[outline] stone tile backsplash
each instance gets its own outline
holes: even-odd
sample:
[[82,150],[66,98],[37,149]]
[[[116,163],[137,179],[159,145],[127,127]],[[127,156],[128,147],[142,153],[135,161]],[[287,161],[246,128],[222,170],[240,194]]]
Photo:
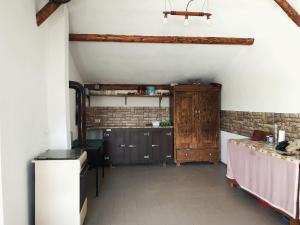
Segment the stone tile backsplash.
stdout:
[[170,120],[170,112],[169,107],[161,107],[163,108],[155,107],[87,107],[86,109],[87,129],[90,129],[102,127],[144,127],[147,123],[151,123],[153,121],[161,121]]
[[300,139],[300,114],[278,113],[254,112],[230,111],[221,111],[221,130],[249,137],[251,136],[254,130],[262,130],[267,131],[273,133],[274,129],[274,124],[277,123],[279,128],[284,128],[286,132],[286,137],[289,139]]
[[[300,114],[281,113],[259,112],[229,111],[221,110],[221,130],[245,136],[250,137],[254,130],[264,130],[273,133],[274,126],[275,122],[279,128],[284,127],[288,139],[300,139]],[[170,120],[170,107],[164,107],[161,108],[157,107],[88,107],[86,112],[87,124],[87,128],[90,129],[102,127],[144,127],[147,123],[151,123],[153,121],[161,121]]]

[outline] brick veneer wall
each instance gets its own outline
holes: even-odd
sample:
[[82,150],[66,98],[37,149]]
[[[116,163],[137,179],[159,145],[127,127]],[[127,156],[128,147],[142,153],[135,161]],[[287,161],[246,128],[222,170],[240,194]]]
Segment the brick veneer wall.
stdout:
[[273,133],[274,123],[278,124],[279,129],[284,125],[284,129],[286,132],[286,136],[290,139],[300,138],[300,114],[275,113],[255,112],[230,111],[221,111],[221,130],[242,135],[250,137],[255,129],[267,131]]
[[[142,127],[149,123],[153,121],[161,121],[170,120],[170,112],[169,107],[160,107],[162,108],[156,107],[88,107],[86,112],[87,124],[87,129],[102,127]],[[100,119],[100,123],[95,122],[98,119]]]

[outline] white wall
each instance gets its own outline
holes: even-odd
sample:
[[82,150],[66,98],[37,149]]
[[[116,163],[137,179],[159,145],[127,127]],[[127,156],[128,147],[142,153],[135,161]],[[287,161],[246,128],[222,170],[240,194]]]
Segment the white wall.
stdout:
[[[76,124],[76,115],[75,117],[76,109],[76,91],[73,89],[69,89],[69,93],[70,103],[69,108],[70,106],[70,124],[71,140],[74,140],[78,138],[78,128]],[[83,83],[83,81],[75,64],[72,56],[70,52],[69,53],[69,79],[72,81],[76,81],[80,83]]]
[[[300,91],[299,87],[300,79],[300,66],[299,62],[300,42],[300,30],[285,14],[274,2],[274,10],[265,11],[267,17],[275,20],[267,24],[265,19],[261,20],[254,16],[250,17],[253,24],[252,31],[255,36],[255,44],[250,48],[245,48],[241,51],[233,58],[231,63],[224,67],[222,72],[216,78],[216,82],[222,83],[222,110],[265,112],[294,113],[300,113]],[[225,162],[227,149],[225,144],[229,138],[239,138],[239,136],[225,132],[221,132],[221,143],[222,161]],[[250,4],[255,4],[252,0]]]
[[2,154],[1,147],[2,149],[1,144],[1,122],[0,125],[0,225],[4,225],[3,210],[3,200],[2,185],[2,170],[1,155]]
[[30,160],[41,151],[46,149],[48,144],[47,129],[46,91],[46,78],[44,73],[43,48],[43,37],[41,32],[37,27],[35,21],[35,10],[34,1],[22,1],[12,0],[1,3],[0,12],[0,25],[1,29],[0,40],[0,93],[0,118],[4,118],[1,122],[1,163],[4,217],[4,225],[17,224],[33,224],[33,167]]
[[70,124],[69,101],[69,54],[68,35],[69,31],[68,12],[66,5],[58,9],[42,26],[45,31],[46,41],[46,48],[45,61],[46,65],[45,70],[45,74],[47,77],[47,99],[48,119],[49,141],[49,149],[63,149],[70,148]]
[[[48,21],[40,27],[36,27],[36,20],[35,16],[36,12],[34,0],[23,1],[13,0],[1,2],[0,13],[0,65],[0,118],[3,118],[0,129],[1,149],[1,163],[2,181],[4,225],[30,225],[34,224],[34,182],[33,165],[31,161],[35,156],[49,147],[49,140],[48,117],[53,111],[47,111],[49,97],[51,93],[55,95],[60,92],[59,98],[65,99],[65,92],[61,86],[55,86],[50,92],[48,84],[47,72],[44,68],[57,68],[57,70],[52,70],[51,76],[56,76],[58,71],[64,70],[56,62],[62,59],[64,64],[66,59],[60,56],[63,52],[57,52],[57,60],[47,61],[49,46],[56,47],[54,43],[48,43],[48,37],[62,37],[59,32],[64,30],[51,28],[56,26],[63,27],[65,22],[54,16],[60,13],[59,17],[64,16],[64,9],[63,7],[53,15],[52,20]],[[54,105],[56,110],[60,110],[61,105]],[[59,75],[64,76],[65,72]],[[61,44],[59,39],[57,44]]]
[[288,29],[281,27],[278,31],[272,30],[268,30],[260,36],[256,37],[256,44],[251,48],[246,49],[239,54],[228,67],[224,69],[223,73],[217,77],[217,81],[223,85],[222,92],[222,110],[229,110],[263,112],[300,113],[300,106],[299,102],[300,96],[300,91],[299,87],[300,79],[300,65],[298,61],[298,54],[300,51],[300,30],[296,25]]

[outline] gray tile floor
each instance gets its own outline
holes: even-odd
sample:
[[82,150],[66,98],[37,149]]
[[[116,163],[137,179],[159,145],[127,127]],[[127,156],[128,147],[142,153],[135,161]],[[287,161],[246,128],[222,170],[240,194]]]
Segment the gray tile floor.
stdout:
[[164,167],[160,166],[140,166],[109,168],[106,169],[106,176],[104,180],[101,180],[101,193],[97,199],[94,195],[94,172],[90,170],[89,179],[89,184],[88,213],[85,225],[209,225],[283,225],[288,223],[284,222],[281,216],[273,211],[259,205],[256,199],[239,189],[230,189],[227,184],[225,179],[226,167],[223,165],[201,164],[195,164],[193,165],[182,165],[181,167],[171,166]]

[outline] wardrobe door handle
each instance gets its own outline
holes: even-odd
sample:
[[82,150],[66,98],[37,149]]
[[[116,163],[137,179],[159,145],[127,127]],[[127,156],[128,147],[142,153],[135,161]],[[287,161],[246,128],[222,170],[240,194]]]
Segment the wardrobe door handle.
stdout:
[[159,147],[161,145],[158,145],[152,144],[152,147]]

